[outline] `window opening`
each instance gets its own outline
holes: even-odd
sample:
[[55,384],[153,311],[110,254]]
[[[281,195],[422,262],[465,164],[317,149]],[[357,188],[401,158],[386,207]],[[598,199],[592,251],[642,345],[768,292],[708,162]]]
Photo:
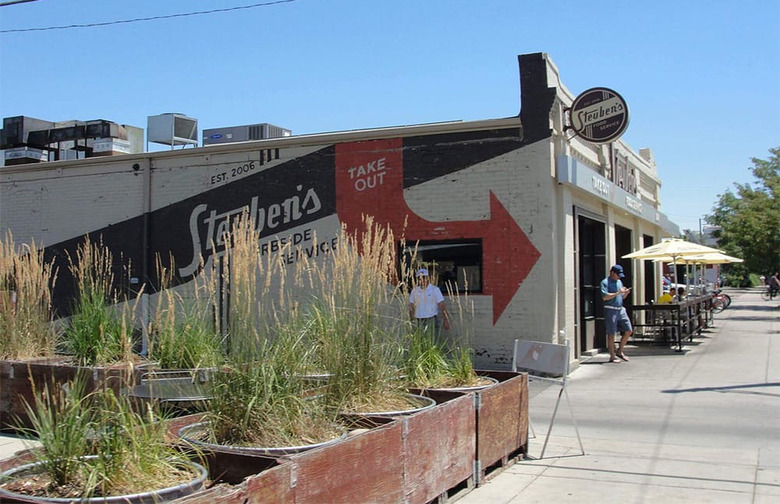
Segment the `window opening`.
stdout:
[[482,240],[448,240],[446,241],[422,241],[404,244],[399,256],[408,271],[415,271],[420,268],[427,268],[431,278],[445,294],[449,292],[472,293],[482,293]]

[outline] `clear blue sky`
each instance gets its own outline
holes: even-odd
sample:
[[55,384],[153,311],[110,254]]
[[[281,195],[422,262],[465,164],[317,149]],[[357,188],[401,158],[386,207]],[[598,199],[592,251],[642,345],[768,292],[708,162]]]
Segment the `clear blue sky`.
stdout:
[[258,0],[39,0],[0,8],[0,117],[23,115],[54,121],[104,119],[145,128],[147,116],[176,111],[198,119],[200,129],[263,122],[288,128],[299,134],[463,119],[468,120],[514,116],[519,112],[518,53],[547,52],[560,69],[564,83],[575,94],[595,85],[613,88],[626,98],[633,116],[624,138],[634,149],[648,147],[654,150],[662,183],[662,211],[683,228],[698,229],[700,217],[709,212],[717,197],[735,182],[751,182],[751,157],[768,158],[768,149],[780,146],[780,0],[657,0],[600,2],[524,0],[297,0],[243,10],[93,27],[42,31],[6,32],[12,30],[110,22],[254,5]]

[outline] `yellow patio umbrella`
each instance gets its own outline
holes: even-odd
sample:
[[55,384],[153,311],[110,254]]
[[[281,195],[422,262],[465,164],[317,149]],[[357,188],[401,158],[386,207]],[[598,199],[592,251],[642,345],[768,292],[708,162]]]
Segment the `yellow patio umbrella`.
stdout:
[[[712,252],[703,254],[687,256],[683,257],[682,261],[698,264],[717,264],[740,263],[745,261],[742,259],[727,255],[721,252]],[[663,262],[671,262],[670,258],[669,260]]]
[[[701,265],[702,267],[702,271],[704,265],[735,263],[740,263],[745,261],[743,259],[727,255],[721,252],[712,252],[708,253],[693,255],[687,255],[679,259],[686,264]],[[674,258],[670,255],[665,257],[658,257],[654,259],[654,262],[673,262]],[[703,270],[701,275],[703,276]]]
[[630,259],[652,259],[664,257],[669,257],[673,260],[682,257],[699,255],[711,253],[724,253],[720,250],[684,240],[675,238],[662,241],[658,243],[625,255],[621,258]]
[[711,253],[724,253],[720,250],[695,243],[680,239],[669,239],[622,256],[625,259],[630,259],[651,260],[661,258],[667,259],[663,262],[671,262],[675,265],[674,270],[675,284],[679,283],[677,277],[676,264],[679,260],[688,256],[693,256]]

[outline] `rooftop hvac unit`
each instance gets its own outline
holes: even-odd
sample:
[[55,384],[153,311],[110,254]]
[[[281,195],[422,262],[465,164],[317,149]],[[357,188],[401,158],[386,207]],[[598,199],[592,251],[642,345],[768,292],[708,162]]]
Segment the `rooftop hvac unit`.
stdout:
[[0,136],[0,149],[6,149],[26,145],[28,141],[28,136],[31,131],[43,130],[47,130],[54,127],[55,123],[48,121],[22,116],[8,117],[3,119],[3,127]]
[[124,126],[105,120],[95,120],[86,122],[86,138],[114,138],[123,140],[127,140],[127,132]]
[[203,145],[207,145],[257,140],[273,138],[287,137],[293,135],[290,130],[266,123],[210,129],[203,129]]
[[30,131],[27,141],[28,144],[38,148],[45,148],[49,145],[57,143],[99,138],[111,138],[127,140],[127,132],[125,127],[109,121],[101,120],[95,120],[86,122],[80,121],[69,121],[75,124],[48,129],[43,129],[35,131]]
[[148,116],[147,121],[147,142],[152,142],[171,146],[172,148],[177,145],[198,145],[198,120],[181,114],[173,113],[167,113],[155,116]]

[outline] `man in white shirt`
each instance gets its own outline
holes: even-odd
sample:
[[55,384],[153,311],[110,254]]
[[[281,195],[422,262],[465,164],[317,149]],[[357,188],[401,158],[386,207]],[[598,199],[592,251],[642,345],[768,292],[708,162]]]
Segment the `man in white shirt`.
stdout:
[[427,330],[431,329],[435,329],[435,334],[439,334],[439,328],[442,327],[446,330],[450,329],[449,317],[441,290],[435,285],[430,284],[429,277],[427,269],[423,268],[417,271],[417,277],[418,283],[413,289],[410,294],[409,303],[409,313],[411,319]]

